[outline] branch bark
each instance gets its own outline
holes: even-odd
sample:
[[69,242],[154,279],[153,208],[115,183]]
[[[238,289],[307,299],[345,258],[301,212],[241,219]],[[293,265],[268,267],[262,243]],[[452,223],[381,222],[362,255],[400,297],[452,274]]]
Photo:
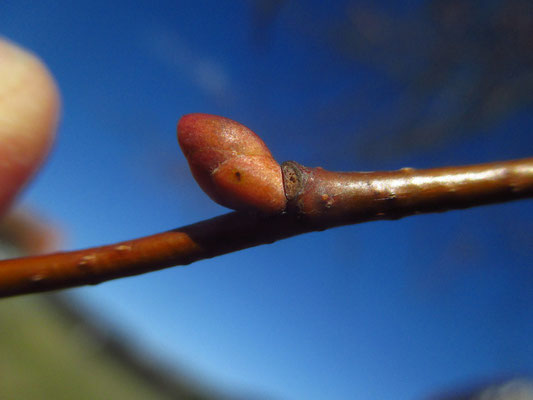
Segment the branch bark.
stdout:
[[405,169],[387,172],[332,172],[317,168],[308,168],[293,162],[284,163],[282,167],[287,206],[283,213],[269,216],[244,212],[234,212],[171,231],[111,245],[75,251],[0,261],[0,297],[47,291],[70,287],[100,283],[108,280],[135,275],[172,266],[182,265],[255,246],[270,243],[307,232],[323,230],[337,226],[375,220],[396,219],[415,214],[444,211],[533,197],[533,158],[460,167],[449,167],[423,170]]

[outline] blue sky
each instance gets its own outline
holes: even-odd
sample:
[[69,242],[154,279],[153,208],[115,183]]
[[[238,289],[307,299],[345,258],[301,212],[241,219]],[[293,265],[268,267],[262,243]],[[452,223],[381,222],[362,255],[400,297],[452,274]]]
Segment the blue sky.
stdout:
[[[72,295],[152,357],[224,390],[251,393],[275,399],[416,399],[443,389],[496,377],[533,373],[533,301],[531,260],[532,204],[526,201],[471,210],[345,227],[307,235],[178,268],[69,291]],[[187,1],[4,1],[0,4],[0,33],[37,52],[49,66],[62,91],[63,115],[57,143],[47,164],[25,195],[22,203],[38,210],[64,231],[66,248],[79,248],[115,242],[189,224],[227,212],[204,195],[194,182],[176,142],[175,127],[180,115],[192,112],[214,113],[236,119],[258,132],[280,162],[288,159],[332,169],[360,169],[440,166],[531,156],[531,111],[519,112],[477,135],[403,158],[367,160],[348,145],[363,127],[356,107],[347,130],[346,123],[327,116],[351,87],[369,102],[361,108],[376,110],[400,91],[402,86],[378,69],[363,63],[349,63],[322,42],[310,39],[308,21],[332,21],[347,8],[344,1],[325,6],[320,2],[309,2],[301,20],[292,18],[305,2],[292,2],[262,31],[255,31],[250,1]]]

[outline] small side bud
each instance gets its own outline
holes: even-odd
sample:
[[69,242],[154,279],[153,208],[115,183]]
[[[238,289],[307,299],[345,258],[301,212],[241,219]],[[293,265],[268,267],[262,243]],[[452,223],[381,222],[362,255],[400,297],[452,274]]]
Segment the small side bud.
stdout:
[[268,215],[280,213],[285,209],[286,201],[280,164],[275,161],[265,144],[255,133],[238,122],[222,117],[206,114],[195,113],[183,116],[178,123],[178,141],[183,152],[188,161],[192,173],[199,185],[211,199],[224,206],[238,211],[256,211]]

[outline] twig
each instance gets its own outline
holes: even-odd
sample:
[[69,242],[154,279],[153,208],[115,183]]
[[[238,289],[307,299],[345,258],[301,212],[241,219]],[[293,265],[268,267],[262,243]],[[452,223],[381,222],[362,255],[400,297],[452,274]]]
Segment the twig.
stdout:
[[489,163],[477,165],[416,170],[411,168],[404,168],[397,171],[377,172],[332,172],[319,168],[308,168],[294,162],[287,162],[282,165],[288,202],[288,208],[299,214],[304,215],[308,221],[318,225],[322,228],[381,219],[396,219],[415,214],[438,212],[533,197],[533,158],[519,160]]
[[[271,216],[271,211],[264,207],[259,212],[241,211],[227,214],[178,229],[117,244],[83,250],[0,261],[0,297],[47,291],[90,284],[96,284],[109,280],[139,274],[172,266],[185,265],[200,260],[279,240],[307,232],[322,230],[337,226],[381,219],[395,219],[415,214],[450,210],[533,197],[533,158],[468,166],[418,170],[406,168],[389,172],[332,172],[317,168],[308,168],[293,162],[283,163],[283,183],[287,200],[285,210]],[[239,173],[239,183],[243,180],[242,170],[232,171],[231,176]],[[211,187],[218,197],[217,187]]]

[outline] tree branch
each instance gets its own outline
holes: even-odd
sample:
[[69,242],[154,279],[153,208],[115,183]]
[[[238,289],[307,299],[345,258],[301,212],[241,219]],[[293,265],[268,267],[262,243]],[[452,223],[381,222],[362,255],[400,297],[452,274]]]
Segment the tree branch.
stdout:
[[519,160],[489,163],[477,165],[416,170],[411,168],[404,168],[397,171],[375,172],[331,172],[320,168],[308,168],[292,161],[282,164],[288,208],[304,216],[311,222],[323,228],[333,226],[383,219],[396,219],[415,214],[439,212],[519,199],[533,196],[533,158]]
[[112,245],[76,251],[0,261],[0,297],[39,292],[103,282],[109,280],[139,274],[172,266],[182,265],[301,234],[342,225],[382,219],[395,219],[414,214],[444,211],[533,197],[533,158],[461,167],[452,167],[422,170],[405,169],[389,172],[364,172],[340,173],[326,171],[320,168],[307,168],[293,162],[284,163],[282,168],[287,204],[285,211],[280,214],[266,216],[258,213],[234,212],[170,231]]

